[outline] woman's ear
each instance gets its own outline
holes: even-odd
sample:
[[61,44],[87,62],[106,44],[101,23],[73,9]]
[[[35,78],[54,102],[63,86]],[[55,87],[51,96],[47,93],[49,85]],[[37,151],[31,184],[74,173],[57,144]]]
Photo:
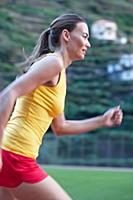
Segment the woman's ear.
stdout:
[[62,37],[64,40],[64,41],[68,42],[70,38],[70,32],[66,29],[65,28],[62,32]]

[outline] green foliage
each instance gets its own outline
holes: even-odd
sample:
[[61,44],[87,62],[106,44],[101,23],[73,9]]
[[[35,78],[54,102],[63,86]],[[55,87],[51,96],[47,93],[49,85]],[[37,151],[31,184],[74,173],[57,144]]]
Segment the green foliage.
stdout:
[[[90,26],[95,20],[103,18],[116,21],[120,30],[125,32],[130,40],[132,40],[133,30],[132,26],[133,16],[132,10],[133,8],[133,4],[126,0],[118,1],[112,0],[108,1],[104,0],[93,0],[87,1],[85,0],[81,1],[77,0],[71,1],[57,0],[55,1],[51,0],[48,2],[40,0],[35,2],[30,1],[25,4],[26,1],[16,1],[16,3],[1,3],[0,14],[0,40],[1,44],[0,53],[0,71],[1,75],[0,84],[1,89],[17,76],[18,69],[11,66],[19,65],[18,63],[25,60],[22,50],[24,47],[26,54],[30,54],[40,33],[45,27],[49,26],[49,23],[57,16],[62,13],[69,12],[78,13],[85,16],[89,25]],[[79,119],[92,116],[103,113],[107,108],[118,105],[120,104],[124,111],[125,117],[122,129],[133,134],[132,129],[133,131],[132,119],[133,111],[132,102],[133,98],[132,89],[132,82],[112,82],[108,76],[106,67],[109,62],[117,62],[121,54],[128,53],[132,53],[133,49],[132,43],[123,46],[112,43],[102,42],[95,40],[90,36],[92,47],[88,52],[85,60],[80,62],[75,62],[68,71],[68,92],[66,104],[66,116],[69,118],[77,118]],[[119,130],[115,130],[118,134],[122,133],[120,128]]]

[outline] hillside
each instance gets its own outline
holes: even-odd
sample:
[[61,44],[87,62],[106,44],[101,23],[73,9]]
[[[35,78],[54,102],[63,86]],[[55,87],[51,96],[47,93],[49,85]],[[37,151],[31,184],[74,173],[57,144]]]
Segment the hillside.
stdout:
[[[24,61],[24,56],[23,49],[25,50],[25,54],[29,55],[33,48],[40,32],[49,25],[50,22],[57,16],[65,12],[74,12],[82,15],[86,17],[89,27],[97,19],[105,18],[116,22],[120,30],[125,33],[128,37],[129,42],[125,45],[120,45],[113,43],[98,42],[92,38],[91,39],[92,48],[88,52],[88,54],[85,60],[81,62],[76,62],[68,69],[68,92],[66,104],[66,115],[70,118],[82,118],[96,115],[104,112],[107,108],[120,104],[124,111],[125,116],[123,126],[117,129],[117,134],[121,134],[133,135],[133,129],[132,118],[133,112],[132,99],[133,101],[132,85],[132,81],[111,81],[107,73],[107,64],[112,61],[117,61],[122,54],[127,53],[133,53],[133,30],[132,26],[133,18],[133,4],[132,0],[123,0],[119,1],[111,0],[83,0],[82,2],[79,0],[51,0],[47,1],[41,0],[36,1],[34,0],[4,0],[0,4],[0,39],[1,43],[0,54],[0,89],[7,85],[16,75],[20,69],[18,64]],[[116,130],[110,130],[110,134],[116,134]],[[107,130],[101,132],[106,134]]]

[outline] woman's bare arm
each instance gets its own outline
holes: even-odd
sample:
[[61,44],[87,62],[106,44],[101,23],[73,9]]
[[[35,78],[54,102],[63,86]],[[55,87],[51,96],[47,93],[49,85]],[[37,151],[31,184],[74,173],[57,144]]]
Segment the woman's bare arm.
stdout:
[[120,125],[122,121],[122,117],[123,115],[121,110],[119,107],[115,107],[110,109],[102,115],[88,119],[80,120],[66,120],[64,114],[65,113],[63,113],[54,119],[53,120],[51,126],[56,135],[60,136],[61,135],[68,135],[84,133],[90,131],[94,130],[98,128],[105,127],[111,127],[113,126]]

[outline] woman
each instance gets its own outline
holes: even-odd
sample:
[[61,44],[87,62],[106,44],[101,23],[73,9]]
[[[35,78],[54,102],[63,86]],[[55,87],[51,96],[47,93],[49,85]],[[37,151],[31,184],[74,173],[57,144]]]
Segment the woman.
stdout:
[[90,48],[88,27],[84,19],[74,14],[66,14],[60,16],[53,21],[48,29],[43,32],[42,33],[34,50],[28,61],[30,67],[23,75],[14,81],[0,93],[0,136],[1,152],[0,193],[0,199],[7,200],[25,200],[23,199],[32,200],[36,199],[41,200],[69,200],[71,199],[59,185],[43,170],[38,166],[35,160],[38,155],[39,148],[44,134],[50,125],[57,136],[64,135],[77,134],[93,130],[102,127],[110,127],[121,124],[122,118],[122,112],[120,108],[116,107],[109,110],[102,115],[94,118],[76,121],[70,120],[66,120],[63,112],[66,90],[66,81],[65,72],[68,66],[74,61],[84,59],[87,49]]

